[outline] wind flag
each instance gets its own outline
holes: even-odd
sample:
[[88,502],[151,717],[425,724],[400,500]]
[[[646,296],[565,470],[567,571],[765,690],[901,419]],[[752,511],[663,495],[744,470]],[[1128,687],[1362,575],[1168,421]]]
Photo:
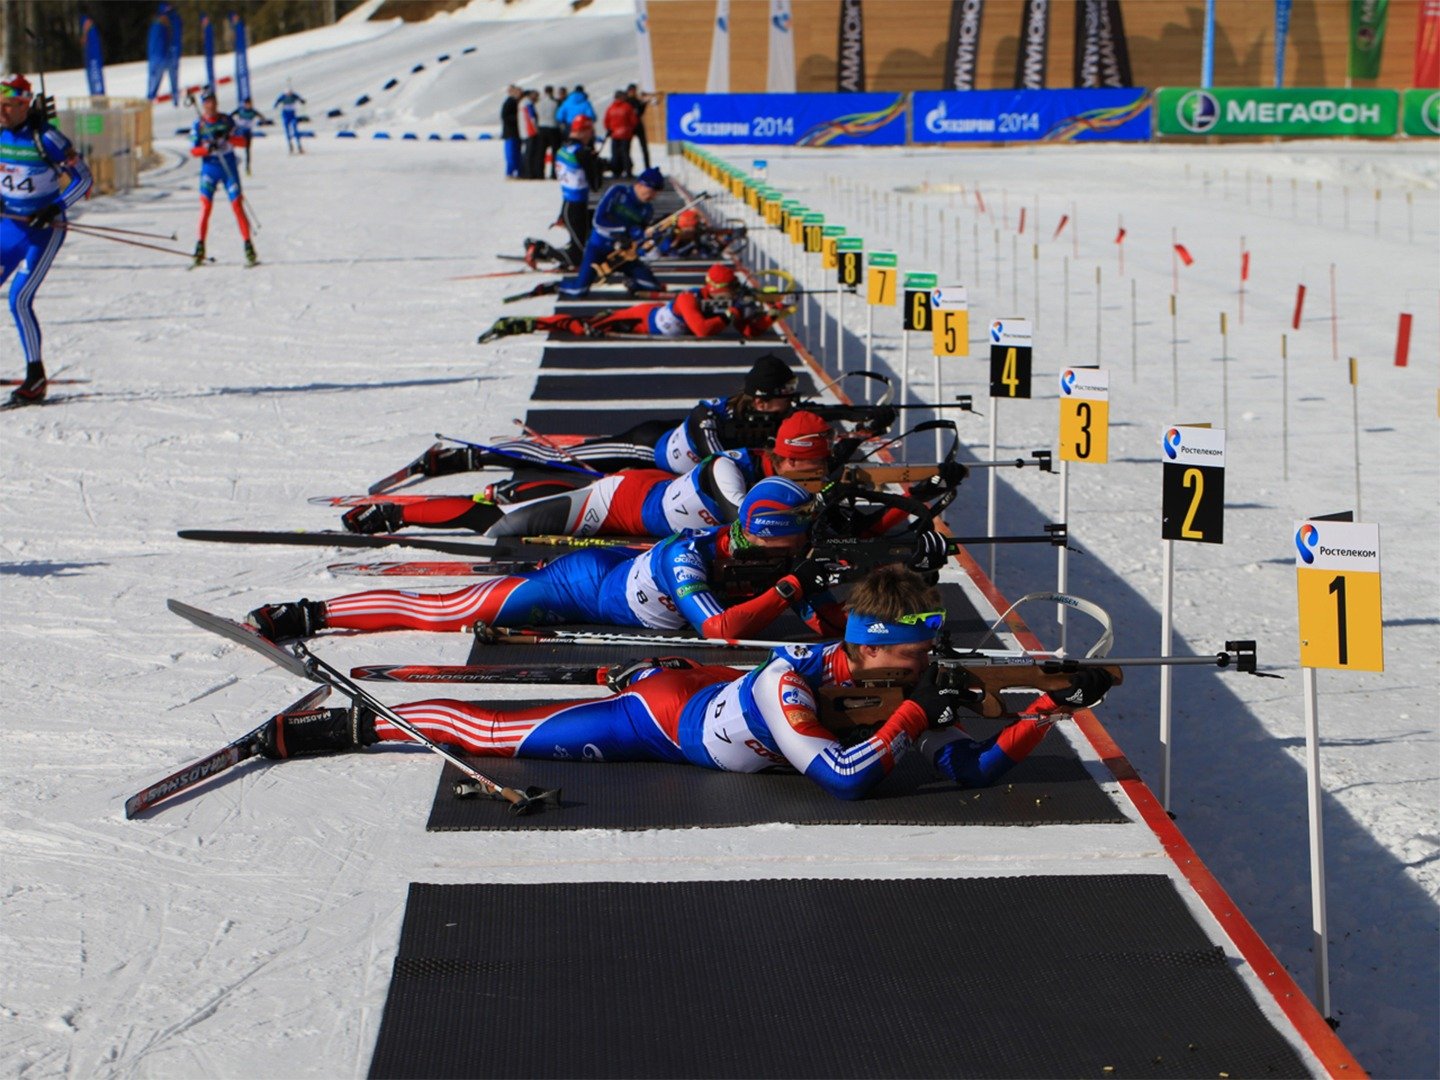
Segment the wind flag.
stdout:
[[796,78],[791,4],[790,0],[770,0],[767,78],[767,93],[794,93],[796,89]]
[[640,90],[652,92],[655,88],[652,42],[648,22],[647,0],[635,0],[636,11],[635,22],[640,69]]
[[1183,244],[1176,242],[1174,246],[1175,253],[1186,267],[1193,265],[1194,259]]
[[1068,214],[1062,214],[1052,236],[1052,240],[1058,239],[1070,219]]
[[181,95],[179,73],[182,48],[182,20],[179,11],[169,4],[161,4],[161,11],[169,26],[170,35],[168,43],[167,66],[170,77],[172,101],[178,109]]
[[98,29],[91,18],[83,15],[81,23],[82,50],[89,89],[89,93],[94,96],[102,96],[106,93],[105,89],[101,43]]
[[202,14],[201,21],[203,49],[206,73],[206,85],[212,92],[216,90],[217,84],[214,63],[214,43],[213,26],[208,14]]
[[235,81],[237,96],[237,105],[252,98],[248,65],[248,36],[245,22],[242,17],[233,14],[229,16],[234,38],[235,62]]
[[730,93],[729,52],[729,0],[716,0],[716,9],[712,35],[710,63],[706,89],[707,93]]
[[1123,243],[1127,234],[1127,230],[1121,225],[1118,229],[1117,234],[1115,238],[1114,243],[1118,245]]
[[161,14],[152,18],[147,40],[147,99],[154,101],[157,97],[166,68],[169,51],[169,40],[170,30],[168,22]]
[[1215,42],[1215,0],[1205,0],[1204,29],[1202,45],[1202,66],[1200,86],[1207,89],[1213,86],[1214,76]]
[[1250,266],[1250,253],[1247,251],[1242,252],[1241,271],[1241,282],[1248,282]]
[[1388,13],[1388,0],[1351,0],[1350,11],[1350,40],[1348,72],[1351,78],[1374,79],[1379,77]]

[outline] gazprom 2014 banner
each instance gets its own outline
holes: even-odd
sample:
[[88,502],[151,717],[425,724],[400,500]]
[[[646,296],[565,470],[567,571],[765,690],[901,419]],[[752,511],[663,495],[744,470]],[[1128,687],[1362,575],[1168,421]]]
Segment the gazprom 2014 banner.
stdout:
[[918,91],[913,94],[912,119],[912,142],[919,143],[1042,141],[1145,141],[1151,138],[1150,97],[1144,88],[1116,89],[1034,90],[995,90],[952,92]]
[[812,146],[875,145],[905,145],[906,135],[904,119],[906,95],[893,93],[699,94],[673,93],[667,99],[668,140],[706,144],[766,144]]

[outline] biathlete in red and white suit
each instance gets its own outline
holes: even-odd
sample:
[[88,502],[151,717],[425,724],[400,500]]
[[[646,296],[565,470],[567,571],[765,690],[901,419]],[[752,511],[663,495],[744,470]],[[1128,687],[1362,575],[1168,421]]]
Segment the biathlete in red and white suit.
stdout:
[[[768,661],[737,679],[734,668],[643,666],[627,674],[630,681],[614,698],[561,702],[516,709],[496,708],[487,703],[436,698],[398,706],[395,711],[435,741],[477,755],[595,761],[655,761],[692,764],[727,772],[797,771],[843,800],[864,797],[916,744],[941,774],[968,788],[990,785],[1041,743],[1050,722],[1069,711],[1098,703],[1112,682],[1103,668],[1082,669],[1067,689],[1032,700],[1022,718],[983,743],[970,738],[958,723],[962,711],[984,695],[966,687],[940,687],[929,667],[932,642],[945,617],[937,594],[911,572],[888,566],[872,573],[853,596],[842,643],[776,648]],[[336,709],[277,716],[264,740],[270,757],[334,752],[384,741],[408,741],[408,736],[368,710]],[[908,697],[881,724],[851,730],[843,740],[821,722],[820,690],[827,685],[852,685],[866,670],[901,669],[912,686]],[[896,595],[920,602],[897,605]]]

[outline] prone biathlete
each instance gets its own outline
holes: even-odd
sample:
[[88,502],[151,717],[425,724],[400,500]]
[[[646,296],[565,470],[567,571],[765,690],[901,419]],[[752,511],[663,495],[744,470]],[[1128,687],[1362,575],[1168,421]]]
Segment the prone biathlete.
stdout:
[[46,101],[36,105],[31,84],[22,74],[14,74],[0,81],[0,205],[5,216],[0,219],[0,285],[10,278],[9,306],[17,329],[26,366],[24,377],[9,399],[12,404],[29,404],[44,400],[48,385],[42,354],[42,335],[33,307],[34,298],[65,239],[66,209],[85,196],[92,186],[92,176],[83,158],[61,132],[50,126]]
[[628,547],[584,549],[561,556],[539,570],[483,579],[464,588],[442,594],[397,590],[370,590],[326,601],[303,600],[259,607],[248,614],[249,623],[274,641],[307,637],[323,629],[458,631],[482,624],[506,628],[571,623],[590,623],[667,630],[689,627],[706,637],[744,637],[764,629],[794,604],[814,631],[823,634],[827,616],[837,610],[827,590],[828,576],[805,560],[754,596],[727,609],[714,593],[715,565],[752,549],[773,554],[799,553],[808,543],[816,501],[808,491],[783,478],[771,477],[754,486],[740,504],[737,520],[731,526],[674,535],[643,551]]
[[[394,711],[434,741],[475,755],[586,761],[659,761],[740,773],[799,772],[839,799],[859,799],[874,789],[906,754],[917,748],[939,773],[965,788],[983,787],[998,780],[1042,743],[1050,724],[1077,709],[1098,704],[1114,681],[1102,667],[1084,668],[1073,676],[1068,687],[1035,697],[1017,720],[983,742],[972,739],[958,722],[984,695],[971,680],[943,686],[929,658],[944,616],[938,592],[913,573],[894,566],[874,570],[851,594],[842,641],[817,646],[795,645],[775,649],[767,661],[742,676],[729,667],[642,660],[623,673],[613,697],[506,709],[481,701],[434,699],[399,705]],[[405,733],[362,706],[280,714],[271,720],[262,739],[265,756],[279,759],[332,753],[410,739]],[[853,685],[878,672],[899,673],[907,696],[882,722],[860,726],[828,725],[821,694],[826,687]]]
[[248,140],[232,117],[219,111],[217,98],[214,90],[207,90],[201,97],[201,113],[193,124],[191,155],[201,158],[199,187],[201,207],[198,238],[194,254],[194,266],[202,265],[206,258],[206,240],[216,187],[223,185],[231,204],[243,242],[246,264],[254,266],[259,260],[251,238],[249,221],[245,210],[235,149],[246,145]]
[[773,449],[732,451],[706,459],[681,477],[664,470],[625,470],[583,486],[566,480],[516,480],[494,485],[474,496],[439,497],[417,502],[376,502],[352,508],[341,517],[344,528],[357,533],[389,533],[408,526],[471,529],[490,537],[540,535],[668,536],[679,531],[732,523],[748,486],[771,474],[801,480],[824,476],[831,450],[831,426],[811,412],[797,411],[779,425]]

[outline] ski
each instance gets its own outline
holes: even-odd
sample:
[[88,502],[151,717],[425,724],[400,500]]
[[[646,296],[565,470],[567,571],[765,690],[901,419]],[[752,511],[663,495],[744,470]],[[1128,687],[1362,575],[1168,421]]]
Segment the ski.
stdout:
[[250,648],[286,670],[339,690],[357,704],[365,706],[408,736],[459,769],[468,779],[455,782],[455,797],[483,796],[506,802],[512,814],[523,815],[539,807],[560,804],[560,791],[531,787],[522,791],[500,785],[475,769],[465,760],[434,741],[414,725],[298,641],[287,649],[269,640],[253,628],[171,598],[166,605],[171,611],[199,627]]
[[428,456],[433,452],[445,449],[445,443],[435,443],[418,457],[406,465],[371,485],[367,490],[372,495],[387,491],[413,477],[427,475],[425,467]]
[[[129,820],[160,802],[192,787],[256,755],[259,751],[259,741],[262,733],[271,722],[272,717],[251,731],[214,753],[194,761],[128,798],[125,804],[125,818]],[[282,711],[286,713],[307,711],[320,704],[329,696],[331,689],[327,684],[315,688]]]
[[504,576],[543,568],[549,560],[497,560],[485,562],[447,561],[405,561],[366,563],[362,562],[347,562],[329,564],[326,569],[333,574],[340,576],[395,576],[440,577]]
[[365,548],[381,548],[391,546],[408,547],[454,554],[483,556],[497,553],[496,544],[437,539],[427,536],[408,536],[393,534],[359,534],[341,531],[214,529],[183,529],[176,533],[181,539],[223,543]]
[[[67,385],[88,384],[91,380],[87,378],[75,378],[51,377],[46,380],[48,385]],[[21,385],[24,380],[19,378],[0,378],[0,387],[15,387]]]
[[307,502],[312,505],[339,507],[353,507],[384,504],[403,505],[415,505],[433,501],[461,499],[481,503],[490,502],[482,494],[477,497],[476,493],[432,494],[407,493],[403,494],[378,493],[380,494],[362,494],[313,496],[307,498]]
[[0,411],[10,411],[24,408],[41,407],[62,404],[68,402],[92,398],[98,395],[94,392],[78,392],[56,395],[50,395],[38,401],[7,401],[0,405]]
[[[351,669],[351,677],[358,680],[415,683],[462,683],[546,685],[605,685],[612,672],[623,671],[626,666],[545,664],[529,665],[392,665],[359,665]],[[653,662],[658,666],[677,669],[688,665],[685,661],[674,658],[658,658]],[[737,666],[737,672],[750,669]]]

